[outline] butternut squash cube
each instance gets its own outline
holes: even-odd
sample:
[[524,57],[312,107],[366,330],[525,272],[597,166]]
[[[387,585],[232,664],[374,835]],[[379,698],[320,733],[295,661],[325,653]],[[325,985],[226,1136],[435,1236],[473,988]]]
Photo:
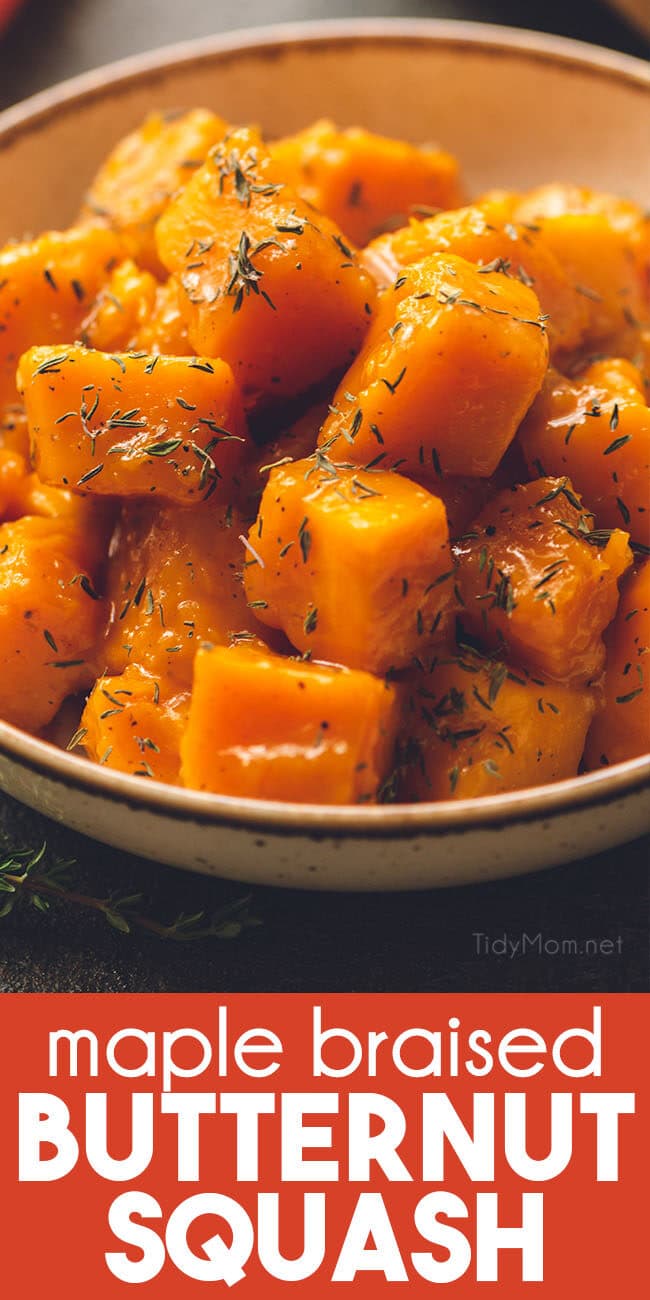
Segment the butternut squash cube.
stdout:
[[139,333],[149,321],[154,310],[158,287],[156,279],[149,272],[141,270],[132,260],[123,261],[116,269],[107,284],[100,292],[80,327],[79,336],[84,346],[110,353],[137,349]]
[[78,742],[93,760],[111,769],[171,784],[178,784],[180,768],[180,745],[189,707],[189,692],[161,700],[159,685],[136,665],[129,665],[121,676],[104,676],[98,679],[88,699],[82,716]]
[[460,257],[433,255],[407,268],[383,298],[363,350],[341,382],[318,440],[324,448],[335,447],[334,457],[364,464],[382,452],[386,467],[398,466],[406,473],[418,474],[427,465],[444,474],[487,478],[493,473],[542,383],[548,360],[548,344],[537,298],[530,287],[496,272],[485,274]]
[[392,227],[407,220],[414,207],[429,209],[457,207],[463,200],[458,163],[450,154],[434,146],[418,146],[372,133],[358,127],[340,131],[331,121],[321,120],[295,135],[278,140],[270,146],[271,154],[285,180],[313,206],[336,222],[349,239],[361,247],[387,226]]
[[19,383],[27,413],[35,467],[43,480],[89,494],[130,496],[154,493],[183,504],[214,496],[219,500],[229,499],[245,453],[246,427],[240,397],[229,366],[220,360],[150,356],[139,353],[109,355],[75,346],[61,351],[54,348],[33,348],[20,360]]
[[596,708],[594,692],[582,687],[572,687],[531,678],[524,670],[462,648],[453,656],[438,661],[410,677],[406,719],[400,745],[401,777],[400,796],[408,800],[437,800],[471,798],[500,794],[576,776],[587,731]]
[[625,341],[648,317],[648,277],[650,270],[650,227],[641,210],[632,202],[572,185],[553,184],[539,187],[514,202],[513,215],[515,220],[536,227],[541,240],[554,254],[565,270],[570,280],[584,296],[589,308],[589,318],[586,340],[591,348],[625,354]]
[[86,227],[61,233],[50,232],[29,243],[10,244],[0,251],[0,407],[16,401],[16,369],[23,351],[36,344],[70,344],[77,338],[83,320],[100,287],[107,282],[114,268],[124,255],[123,245],[114,233],[100,227]]
[[179,356],[191,355],[194,351],[189,341],[186,322],[182,312],[182,304],[183,290],[173,278],[169,278],[165,283],[158,286],[152,310],[148,319],[142,322],[135,340],[135,350],[141,349],[152,354]]
[[121,140],[103,163],[92,183],[82,211],[82,219],[105,220],[120,233],[132,257],[143,266],[157,274],[162,270],[156,251],[154,227],[173,195],[182,188],[205,159],[211,147],[221,139],[226,129],[226,123],[211,112],[198,109],[182,114],[151,113],[141,126]]
[[623,583],[620,604],[615,618],[606,633],[607,659],[605,678],[605,705],[592,724],[587,740],[585,758],[588,766],[594,768],[620,762],[650,752],[650,561],[646,560],[636,572],[630,573]]
[[0,449],[16,452],[28,460],[30,455],[29,436],[26,417],[23,407],[17,404],[12,404],[5,407],[0,414]]
[[184,307],[191,344],[200,354],[222,358],[231,365],[249,406],[302,393],[325,377],[346,367],[364,340],[375,297],[374,284],[340,234],[338,227],[326,217],[316,213],[287,186],[256,132],[242,129],[228,136],[169,207],[157,225],[158,250],[162,261],[184,289]]
[[412,219],[408,225],[378,238],[365,249],[361,260],[380,285],[391,286],[404,268],[434,253],[451,253],[481,267],[484,272],[489,268],[521,281],[535,290],[542,311],[548,318],[547,326],[551,355],[565,354],[579,347],[587,330],[589,311],[587,302],[571,282],[557,258],[542,240],[536,230],[510,222],[497,204],[489,202],[443,213],[423,220]]
[[530,471],[558,476],[568,475],[601,528],[625,527],[634,541],[646,545],[650,544],[650,410],[647,406],[642,376],[629,361],[613,359],[593,363],[574,379],[568,379],[550,370],[540,393],[520,430],[519,439]]
[[523,665],[528,671],[556,681],[574,683],[596,681],[604,668],[605,650],[601,635],[615,615],[619,599],[618,580],[633,561],[626,533],[616,529],[605,539],[591,532],[591,521],[567,479],[546,478],[504,490],[491,500],[455,548],[459,562],[458,585],[462,602],[461,618],[467,628],[501,656]]
[[204,648],[197,654],[189,721],[182,743],[182,778],[186,786],[227,795],[333,805],[374,801],[391,770],[394,744],[401,708],[399,689],[369,674],[330,665],[294,660],[240,646],[231,648]]
[[107,640],[97,655],[110,674],[121,674],[131,662],[139,665],[157,681],[163,697],[191,687],[193,658],[202,641],[227,644],[232,635],[253,636],[258,627],[253,611],[248,608],[240,575],[246,553],[240,538],[244,524],[234,511],[207,504],[191,510],[176,506],[162,507],[146,501],[125,506],[112,541],[107,582],[112,615]]
[[295,647],[316,657],[381,674],[409,664],[415,654],[424,653],[442,632],[453,591],[453,564],[448,544],[446,513],[442,501],[414,483],[393,473],[356,471],[315,457],[273,469],[263,495],[257,520],[250,532],[244,583],[251,607],[262,622],[282,629]]
[[51,721],[66,696],[88,685],[94,677],[91,662],[94,645],[101,633],[106,616],[106,608],[95,587],[95,544],[70,520],[31,516],[0,525],[0,718],[35,733]]

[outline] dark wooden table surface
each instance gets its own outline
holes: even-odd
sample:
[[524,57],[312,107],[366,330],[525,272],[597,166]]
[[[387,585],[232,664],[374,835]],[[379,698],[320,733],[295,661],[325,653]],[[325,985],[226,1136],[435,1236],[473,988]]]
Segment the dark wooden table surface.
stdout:
[[[644,990],[648,987],[649,845],[647,839],[551,872],[479,887],[413,895],[329,896],[256,889],[249,908],[259,923],[232,940],[212,938],[185,944],[163,941],[139,930],[125,936],[108,927],[102,915],[70,905],[55,904],[47,914],[21,905],[0,922],[0,991],[30,991],[495,990],[602,991]],[[276,21],[343,16],[450,16],[528,26],[589,40],[646,57],[650,52],[641,37],[594,0],[504,0],[500,3],[371,0],[163,0],[30,0],[0,44],[0,108],[82,70],[149,47],[221,30]],[[101,899],[112,891],[146,894],[148,913],[168,921],[182,910],[211,912],[243,891],[119,854],[63,830],[0,796],[0,853],[47,842],[49,854],[76,859],[79,892]]]

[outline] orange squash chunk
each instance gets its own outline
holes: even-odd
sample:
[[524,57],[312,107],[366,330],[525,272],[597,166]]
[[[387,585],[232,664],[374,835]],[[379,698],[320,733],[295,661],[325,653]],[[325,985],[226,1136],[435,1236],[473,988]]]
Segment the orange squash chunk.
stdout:
[[249,534],[249,553],[245,570],[245,585],[251,607],[262,622],[283,630],[295,647],[319,658],[378,673],[405,666],[440,636],[453,589],[453,564],[449,548],[446,514],[442,501],[411,481],[389,472],[365,473],[312,458],[281,466],[271,472],[261,502],[258,517]]
[[484,274],[460,257],[434,255],[408,268],[384,296],[364,348],[342,380],[318,440],[324,448],[335,447],[333,457],[364,464],[382,452],[387,467],[397,464],[404,472],[418,474],[427,465],[444,474],[487,477],[493,473],[541,385],[548,361],[548,343],[536,296],[528,286],[498,273]]
[[109,231],[96,226],[62,232],[50,232],[29,243],[10,244],[0,251],[0,407],[16,400],[15,373],[21,353],[34,344],[72,343],[78,335],[81,324],[100,288],[109,278],[114,267],[123,257],[123,248],[118,238]]
[[255,131],[242,129],[228,136],[169,207],[157,226],[158,250],[164,264],[183,286],[189,335],[193,347],[203,355],[221,357],[231,365],[249,404],[296,395],[349,363],[364,339],[375,296],[374,284],[329,218],[316,213],[286,184]]
[[568,379],[550,370],[540,393],[522,427],[519,437],[530,471],[569,476],[601,528],[625,527],[634,541],[647,545],[650,541],[650,410],[647,406],[642,376],[629,361],[613,359],[593,363],[574,379]]
[[151,114],[139,128],[121,140],[102,165],[91,185],[82,213],[82,218],[105,220],[120,233],[132,257],[143,266],[157,274],[161,271],[154,238],[155,223],[167,206],[172,195],[182,188],[205,159],[210,149],[223,136],[226,126],[222,119],[205,110],[197,109],[183,114]]
[[149,353],[176,356],[192,355],[193,351],[189,341],[186,322],[182,312],[182,303],[183,291],[174,279],[170,278],[165,283],[158,286],[152,310],[149,318],[141,323],[134,345],[136,350],[142,349]]
[[409,225],[378,238],[365,249],[361,260],[381,285],[391,286],[404,268],[435,253],[449,253],[460,256],[484,269],[489,268],[520,280],[534,289],[542,311],[548,318],[547,325],[551,355],[565,353],[578,347],[586,331],[589,313],[586,301],[570,282],[558,260],[535,231],[507,220],[495,204],[486,203],[440,214],[424,220],[412,220]]
[[240,539],[243,524],[234,511],[207,505],[191,510],[175,506],[162,507],[146,502],[125,506],[112,543],[108,577],[108,595],[113,612],[107,640],[98,651],[98,658],[110,674],[120,674],[131,662],[139,665],[157,681],[163,696],[190,687],[194,657],[201,642],[227,643],[232,635],[252,636],[258,625],[247,605],[240,574],[246,553]]
[[572,687],[530,678],[523,669],[483,657],[465,648],[452,657],[442,659],[410,677],[406,720],[401,738],[401,798],[409,800],[435,800],[473,798],[504,793],[576,776],[588,728],[595,711],[595,693],[583,687]]
[[90,659],[93,646],[101,632],[107,611],[95,588],[95,542],[86,540],[85,532],[65,518],[49,519],[32,516],[0,525],[0,717],[26,730],[37,731],[51,721],[66,696],[89,684],[93,676]]
[[467,628],[506,658],[522,664],[529,671],[557,681],[577,683],[596,680],[604,668],[605,650],[601,635],[614,616],[619,600],[618,580],[632,562],[627,533],[615,529],[603,546],[590,543],[591,516],[586,515],[568,480],[545,478],[505,490],[492,499],[474,522],[470,532],[454,548],[459,561],[458,584],[462,601],[462,619]]
[[67,491],[44,486],[32,471],[22,454],[0,446],[0,523],[17,519],[24,515],[36,515],[53,518],[62,516],[83,518],[84,525],[90,529],[94,527],[96,520],[88,516],[88,511],[79,509],[82,503],[80,498],[74,498]]
[[323,804],[351,804],[375,800],[392,767],[394,743],[401,709],[399,689],[369,674],[328,665],[294,660],[240,646],[231,648],[202,649],[196,657],[193,691],[188,724],[182,743],[182,778],[186,786],[228,795]]
[[148,322],[154,310],[158,286],[156,280],[149,272],[141,270],[132,260],[123,261],[116,269],[107,284],[100,292],[80,327],[79,336],[85,346],[109,353],[132,350],[136,348],[140,331]]
[[650,561],[646,561],[638,570],[627,577],[622,587],[621,599],[616,617],[606,633],[607,661],[605,680],[605,707],[594,720],[587,739],[585,758],[588,766],[594,768],[623,761],[650,752]]
[[76,733],[77,743],[83,746],[89,757],[107,767],[130,774],[173,784],[179,782],[180,764],[180,745],[189,707],[189,693],[183,693],[161,701],[158,684],[136,665],[129,665],[121,676],[99,678],[88,699],[82,716],[80,731]]
[[566,271],[571,282],[582,292],[589,307],[587,339],[591,347],[617,352],[642,321],[648,320],[648,275],[650,267],[650,228],[640,209],[629,201],[576,186],[555,184],[540,187],[514,200],[513,219],[536,227],[543,243],[552,251]]
[[28,460],[30,455],[29,438],[26,416],[22,406],[16,404],[7,406],[0,414],[0,449],[16,452]]
[[26,481],[29,477],[27,465],[24,458],[19,453],[0,447],[0,522],[17,518],[22,514],[26,513],[24,507],[26,496]]
[[349,239],[361,247],[387,226],[402,224],[417,206],[429,209],[457,207],[463,200],[458,163],[450,154],[434,146],[419,146],[381,136],[356,127],[340,131],[331,121],[321,120],[299,133],[274,142],[269,148],[279,172],[311,205],[334,220]]
[[66,525],[74,526],[85,539],[89,557],[98,565],[104,558],[113,522],[112,502],[106,501],[99,505],[69,491],[44,484],[30,468],[29,463],[21,453],[5,448],[0,445],[0,523],[17,520],[25,516],[35,516],[55,520],[65,520]]
[[27,412],[35,466],[42,480],[91,494],[128,496],[154,493],[187,504],[213,494],[219,499],[229,499],[244,453],[246,429],[240,397],[229,366],[220,360],[123,354],[110,355],[76,346],[62,351],[52,348],[34,348],[20,360],[19,383]]

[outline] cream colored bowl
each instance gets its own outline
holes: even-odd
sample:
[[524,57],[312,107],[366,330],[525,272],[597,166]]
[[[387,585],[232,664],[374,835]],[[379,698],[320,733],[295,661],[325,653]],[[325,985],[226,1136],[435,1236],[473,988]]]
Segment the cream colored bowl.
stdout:
[[[292,131],[322,114],[416,141],[435,137],[461,158],[470,188],[531,186],[546,179],[575,181],[628,195],[650,206],[650,70],[641,62],[585,45],[515,30],[443,21],[370,21],[285,27],[209,39],[139,57],[81,77],[0,115],[0,239],[69,222],[99,159],[153,107],[205,105],[236,121],[258,120],[269,135]],[[86,834],[133,853],[202,872],[251,881],[327,889],[389,889],[447,885],[521,873],[593,853],[640,835],[650,824],[650,757],[554,785],[475,801],[372,808],[334,809],[216,797],[150,783],[93,766],[0,722],[0,787],[26,804]]]

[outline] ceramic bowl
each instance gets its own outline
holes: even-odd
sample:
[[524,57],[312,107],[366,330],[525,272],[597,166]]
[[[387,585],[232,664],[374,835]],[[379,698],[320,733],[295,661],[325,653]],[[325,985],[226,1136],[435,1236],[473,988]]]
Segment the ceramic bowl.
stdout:
[[[322,115],[417,141],[435,138],[460,157],[471,192],[494,186],[525,188],[547,179],[574,181],[624,194],[650,205],[650,175],[646,164],[650,125],[650,69],[638,61],[578,43],[509,29],[443,21],[370,21],[283,27],[198,41],[129,60],[70,81],[0,115],[0,241],[24,231],[66,225],[98,163],[119,136],[137,124],[151,107],[206,106],[235,121],[258,120],[269,135],[291,132]],[[110,845],[192,870],[250,881],[325,889],[397,889],[448,885],[522,873],[606,849],[641,834],[650,822],[650,758],[642,758],[578,778],[527,791],[469,801],[369,808],[328,808],[235,799],[170,788],[103,769],[0,723],[0,787],[27,805]]]

